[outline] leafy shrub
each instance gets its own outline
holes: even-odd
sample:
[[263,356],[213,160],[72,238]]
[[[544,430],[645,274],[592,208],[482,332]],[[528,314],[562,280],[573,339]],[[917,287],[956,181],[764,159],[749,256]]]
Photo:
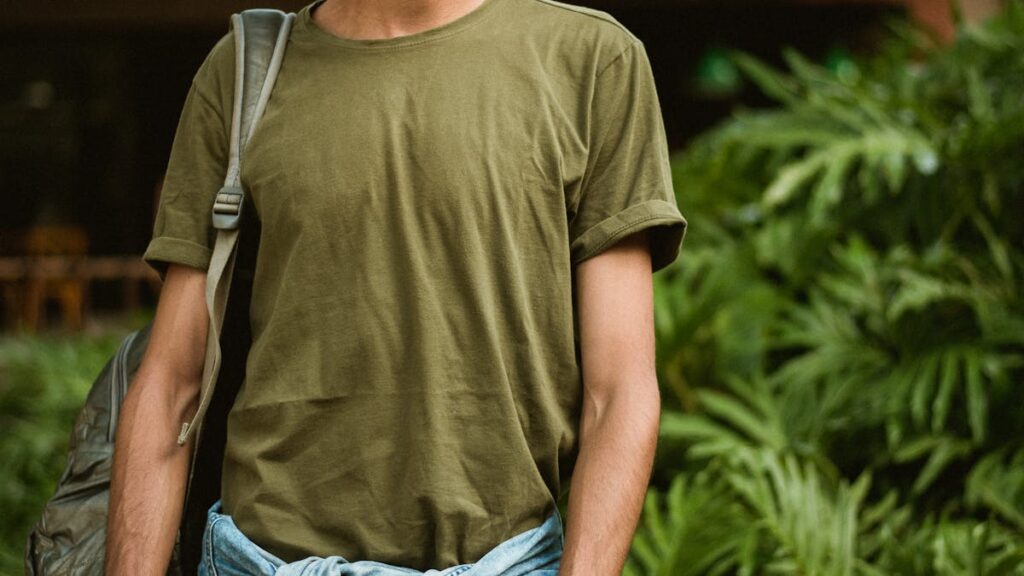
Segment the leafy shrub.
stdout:
[[[747,55],[733,54],[744,75],[778,104],[772,109],[739,111],[674,158],[675,180],[693,231],[687,254],[657,280],[658,363],[666,393],[662,432],[667,449],[686,458],[660,458],[658,471],[671,478],[665,508],[653,488],[628,566],[629,574],[1024,574],[1024,228],[1020,224],[1024,196],[1024,2],[1014,0],[997,19],[961,29],[954,45],[940,48],[911,27],[897,25],[880,54],[861,61],[855,74],[836,75],[791,50],[784,53],[789,70],[776,70]],[[731,527],[719,542],[704,542],[694,531],[708,530],[708,515]],[[716,513],[697,509],[714,497]]]

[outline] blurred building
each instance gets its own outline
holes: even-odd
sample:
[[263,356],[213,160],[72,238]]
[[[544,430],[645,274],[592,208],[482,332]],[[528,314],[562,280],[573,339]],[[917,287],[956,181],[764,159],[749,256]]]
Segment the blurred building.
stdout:
[[[117,255],[138,259],[149,240],[159,185],[189,81],[211,46],[228,28],[228,15],[245,8],[261,6],[296,11],[307,3],[294,1],[184,0],[132,3],[109,0],[51,0],[0,7],[0,70],[0,261],[0,282],[10,286],[27,273],[12,258],[25,257],[25,232],[44,227],[48,254],[81,253],[88,257]],[[722,53],[735,47],[777,62],[781,46],[794,46],[816,59],[841,61],[850,54],[871,49],[881,20],[887,14],[908,13],[948,40],[953,28],[947,0],[589,0],[580,3],[610,12],[645,42],[652,61],[671,145],[675,149],[722,117],[739,102],[748,102],[756,96],[736,88],[738,80]],[[7,319],[25,304],[23,291],[2,289]],[[974,0],[964,4],[969,17],[995,9],[997,0]],[[118,306],[126,292],[97,290],[85,294]],[[116,277],[121,269],[108,261],[107,273]]]

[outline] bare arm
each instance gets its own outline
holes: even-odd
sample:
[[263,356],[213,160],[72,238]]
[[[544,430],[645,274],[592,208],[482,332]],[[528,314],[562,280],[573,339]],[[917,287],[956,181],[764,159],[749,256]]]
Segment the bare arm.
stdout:
[[579,264],[577,270],[584,390],[584,401],[581,418],[580,447],[569,496],[565,547],[560,570],[560,575],[612,576],[621,574],[633,537],[652,469],[659,422],[660,396],[655,370],[652,269],[646,231],[642,231],[621,240],[605,251]]
[[177,446],[176,439],[182,422],[190,419],[197,409],[209,322],[205,301],[206,272],[194,267],[171,264],[166,274],[146,352],[124,400],[116,434],[111,484],[105,573],[109,576],[124,575],[165,575],[169,563],[181,517],[194,437],[184,446]]

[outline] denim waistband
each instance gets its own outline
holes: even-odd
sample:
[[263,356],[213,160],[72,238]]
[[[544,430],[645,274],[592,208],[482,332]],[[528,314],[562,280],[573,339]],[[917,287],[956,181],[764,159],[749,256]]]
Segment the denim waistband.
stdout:
[[370,560],[350,562],[341,556],[311,557],[288,563],[258,546],[242,533],[229,515],[222,513],[222,504],[219,500],[208,510],[208,520],[203,537],[203,556],[199,569],[199,576],[472,576],[557,576],[564,547],[564,529],[562,519],[557,507],[541,525],[521,533],[497,545],[475,563],[458,565],[440,570],[431,569],[426,572]]

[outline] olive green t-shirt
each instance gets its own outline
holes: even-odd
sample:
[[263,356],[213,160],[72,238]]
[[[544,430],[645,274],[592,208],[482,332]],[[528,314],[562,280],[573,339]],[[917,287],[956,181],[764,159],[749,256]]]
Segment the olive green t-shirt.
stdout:
[[[640,229],[650,229],[654,271],[674,262],[688,225],[676,206],[662,116],[647,54],[641,41],[607,13],[549,0],[487,0],[473,11],[438,28],[391,39],[356,40],[334,36],[310,20],[310,4],[298,12],[275,89],[243,157],[241,180],[263,224],[250,308],[253,340],[242,388],[230,414],[222,490],[224,509],[254,542],[288,562],[313,555],[377,561],[423,570],[475,562],[498,543],[541,524],[567,488],[578,450],[582,388],[574,266]],[[189,89],[172,148],[152,237],[143,259],[164,276],[169,261],[207,269],[215,237],[210,211],[226,170],[233,87],[234,41],[230,31],[211,50]]]

